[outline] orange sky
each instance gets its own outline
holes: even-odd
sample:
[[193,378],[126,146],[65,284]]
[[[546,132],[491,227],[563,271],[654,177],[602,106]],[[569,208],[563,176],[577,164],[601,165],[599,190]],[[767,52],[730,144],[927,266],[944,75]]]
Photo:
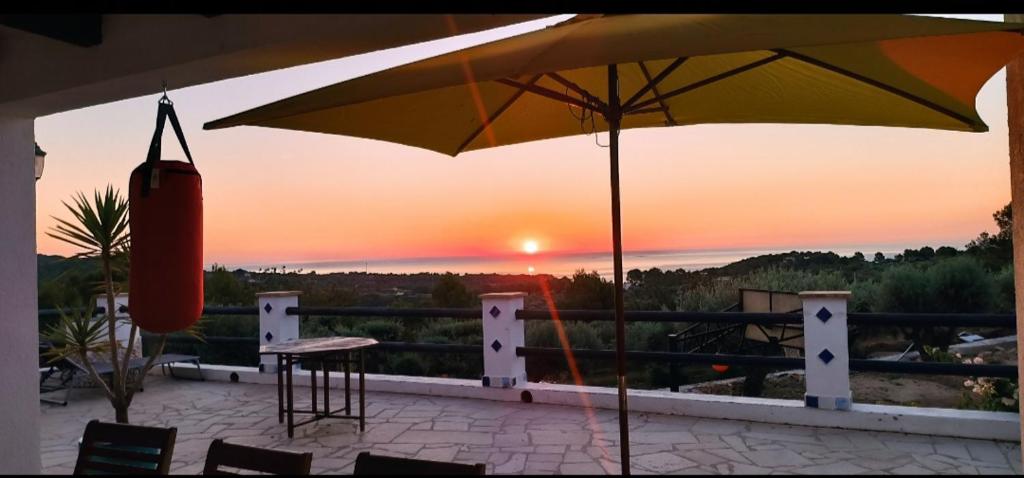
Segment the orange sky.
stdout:
[[[204,177],[206,263],[269,263],[290,261],[509,254],[519,250],[525,238],[536,238],[544,251],[594,251],[611,249],[607,149],[596,147],[593,137],[579,136],[466,153],[454,158],[410,147],[363,139],[251,127],[202,131],[202,123],[293,94],[449,50],[551,23],[543,21],[504,29],[188,88],[170,93],[197,164]],[[991,213],[1009,201],[1004,72],[998,73],[979,94],[979,111],[992,130],[982,134],[874,127],[774,125],[711,125],[624,131],[621,135],[623,237],[626,250],[753,247],[820,248],[850,244],[900,243],[962,246],[983,230],[994,230]],[[131,169],[144,160],[155,117],[157,95],[47,116],[36,121],[37,142],[48,152],[45,176],[37,183],[39,252],[67,255],[75,250],[43,234],[54,222],[50,215],[68,216],[60,203],[77,190],[90,191],[110,183],[125,190]],[[164,142],[164,159],[183,158],[170,132]],[[974,17],[998,21],[997,14]]]

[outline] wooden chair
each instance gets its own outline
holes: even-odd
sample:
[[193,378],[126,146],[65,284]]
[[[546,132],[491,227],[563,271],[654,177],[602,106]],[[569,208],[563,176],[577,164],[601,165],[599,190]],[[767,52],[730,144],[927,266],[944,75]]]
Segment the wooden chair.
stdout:
[[226,443],[221,439],[215,439],[210,445],[206,459],[203,474],[208,475],[234,475],[239,473],[220,469],[221,465],[242,470],[281,475],[310,475],[312,456],[310,452],[302,453],[269,449]]
[[465,464],[375,455],[371,455],[370,452],[362,452],[357,455],[353,475],[486,475],[486,465],[481,463],[473,464]]
[[93,419],[86,426],[74,471],[74,475],[91,474],[133,474],[168,475],[176,436],[176,427],[161,428],[112,423],[104,423]]

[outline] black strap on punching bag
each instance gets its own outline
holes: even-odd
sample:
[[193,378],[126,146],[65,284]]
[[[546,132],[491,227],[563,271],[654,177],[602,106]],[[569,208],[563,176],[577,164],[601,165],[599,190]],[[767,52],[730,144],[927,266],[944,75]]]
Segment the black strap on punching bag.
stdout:
[[156,126],[147,157],[146,162],[143,168],[142,189],[142,197],[148,196],[151,186],[152,176],[155,164],[160,161],[161,153],[161,142],[165,120],[169,118],[178,140],[190,164],[195,166],[178,120],[174,111],[173,104],[166,95],[166,89],[163,96],[158,103],[158,113]]

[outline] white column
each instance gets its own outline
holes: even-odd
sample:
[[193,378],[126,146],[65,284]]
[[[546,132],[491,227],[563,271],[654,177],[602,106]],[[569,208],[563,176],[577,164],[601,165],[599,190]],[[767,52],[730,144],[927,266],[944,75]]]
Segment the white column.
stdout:
[[805,378],[806,384],[805,405],[809,407],[838,410],[849,410],[852,404],[852,396],[850,388],[847,318],[847,302],[852,293],[846,291],[817,291],[813,292],[801,292],[799,296],[803,305],[805,356]]
[[484,371],[482,383],[486,387],[508,388],[525,386],[527,380],[525,358],[517,356],[515,352],[516,348],[525,346],[524,322],[515,318],[515,311],[523,309],[526,293],[513,292],[509,293],[492,293],[479,295],[482,301],[482,316]]
[[[121,345],[126,347],[129,339],[131,326],[130,317],[127,311],[129,295],[125,293],[115,295],[115,316],[118,320],[115,330],[116,339]],[[106,295],[99,295],[95,297],[96,308],[106,308]],[[102,314],[97,314],[97,320],[106,320],[106,313]],[[102,336],[106,338],[106,327],[103,328]]]
[[38,474],[41,470],[40,445],[40,413],[39,390],[37,279],[34,156],[34,119],[0,117],[0,331],[0,385],[0,474]]
[[[1012,228],[1013,257],[1015,290],[1018,291],[1015,300],[1016,326],[1018,331],[1024,329],[1024,221],[1018,218],[1024,218],[1024,55],[1020,55],[1006,66],[1008,135],[1009,143],[1009,160],[1012,216],[1019,219],[1013,221]],[[1024,334],[1017,333],[1017,351],[1018,363],[1024,364]],[[1005,14],[1006,22],[1024,22],[1024,14]],[[1018,367],[1018,383],[1024,383],[1024,367]],[[1021,427],[1021,436],[1024,441],[1024,427]]]
[[[256,293],[259,312],[260,325],[259,332],[261,345],[277,344],[299,338],[299,316],[286,314],[286,308],[291,307],[298,307],[300,291],[282,291],[278,292],[272,292]],[[264,373],[276,373],[276,358],[272,355],[260,356],[260,371]]]

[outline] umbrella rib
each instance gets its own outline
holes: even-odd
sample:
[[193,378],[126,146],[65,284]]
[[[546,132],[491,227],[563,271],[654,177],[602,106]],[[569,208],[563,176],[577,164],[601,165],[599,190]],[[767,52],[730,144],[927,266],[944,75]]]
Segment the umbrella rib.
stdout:
[[568,80],[557,73],[552,72],[550,73],[546,73],[545,75],[581,95],[585,99],[591,100],[599,104],[603,108],[607,109],[608,105],[604,102],[600,100],[597,96],[592,94],[578,85]]
[[[459,154],[487,128],[519,98],[527,89],[520,87],[509,99],[496,110],[475,130],[471,134],[457,149],[453,156]],[[539,74],[534,76],[523,86],[532,85],[543,76]]]
[[529,92],[558,101],[563,101],[572,105],[585,109],[595,109],[595,105],[601,114],[605,114],[606,109],[601,105],[588,104],[581,100],[547,88],[536,85],[537,84],[530,85],[514,80],[506,78],[502,78],[494,81],[505,85],[523,89]]
[[678,124],[671,114],[668,105],[661,99],[661,95],[651,77],[650,74],[643,61],[638,61],[638,64],[650,88],[658,102],[667,120],[667,124],[673,126]]
[[952,118],[965,124],[974,129],[981,126],[968,117],[936,103],[899,88],[815,58],[788,50],[782,49],[774,50],[775,51],[795,59],[836,73],[883,90]]
[[622,108],[626,110],[632,107],[634,102],[638,100],[648,91],[653,89],[665,78],[674,71],[688,59],[688,57],[679,57],[658,74],[654,79],[647,78],[648,83],[622,104]]
[[659,97],[641,102],[634,105],[625,112],[628,114],[658,102],[662,102],[667,99],[725,79],[778,60],[787,56],[789,54],[782,52],[776,52],[776,54],[710,77],[690,84],[671,91]]

